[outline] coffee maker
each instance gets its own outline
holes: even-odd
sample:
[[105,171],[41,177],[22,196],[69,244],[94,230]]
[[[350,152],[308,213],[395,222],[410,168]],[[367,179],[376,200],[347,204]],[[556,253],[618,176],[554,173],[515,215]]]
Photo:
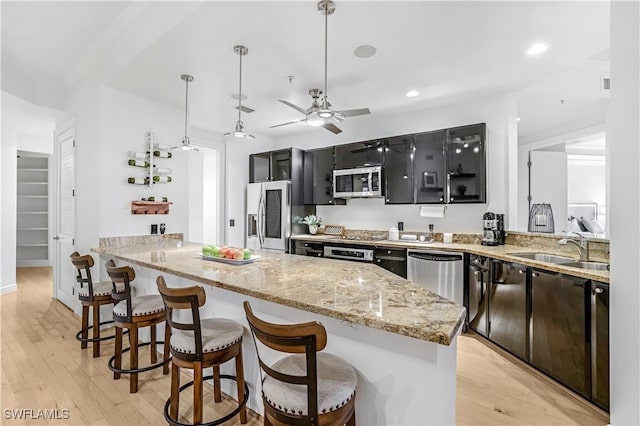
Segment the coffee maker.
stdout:
[[483,236],[481,244],[487,246],[497,246],[499,243],[499,234],[497,217],[495,213],[491,212],[486,212],[483,216]]

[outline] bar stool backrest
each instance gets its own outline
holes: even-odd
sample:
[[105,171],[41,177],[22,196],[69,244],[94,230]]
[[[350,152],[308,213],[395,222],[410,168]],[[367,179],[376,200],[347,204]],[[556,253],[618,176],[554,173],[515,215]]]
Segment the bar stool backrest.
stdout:
[[282,382],[307,386],[307,416],[288,416],[282,412],[281,415],[290,418],[290,424],[308,424],[317,422],[318,416],[317,366],[316,361],[316,352],[323,350],[326,346],[327,336],[324,326],[318,322],[310,322],[298,324],[276,324],[265,322],[255,316],[248,301],[243,303],[247,319],[255,341],[257,339],[262,344],[276,351],[287,353],[304,353],[306,357],[306,374],[302,376],[296,376],[283,373],[270,368],[262,359],[258,350],[257,353],[259,364],[262,370],[269,376]]
[[[195,356],[195,360],[202,361],[204,357],[202,338],[202,333],[200,321],[199,308],[205,304],[206,300],[206,295],[204,289],[199,286],[194,286],[183,288],[171,288],[167,287],[166,282],[163,276],[158,276],[156,281],[158,289],[163,299],[166,309],[167,321],[172,329],[193,331],[194,342],[196,351]],[[190,310],[191,316],[191,322],[184,322],[174,319],[173,310]]]
[[[88,287],[88,297],[85,299],[89,301],[94,301],[94,292],[93,285],[90,268],[94,266],[94,261],[91,255],[85,255],[81,256],[77,251],[71,254],[70,256],[72,264],[76,267],[77,271],[76,281],[79,283],[82,289],[86,283]],[[82,275],[84,270],[84,276]],[[86,298],[82,298],[83,300]]]
[[[131,323],[133,320],[131,294],[131,287],[130,283],[135,279],[135,270],[130,266],[117,267],[114,261],[112,260],[107,261],[105,266],[108,274],[112,281],[112,297],[117,303],[123,300],[127,301],[127,314],[124,320]],[[117,284],[124,284],[124,291],[117,292]]]

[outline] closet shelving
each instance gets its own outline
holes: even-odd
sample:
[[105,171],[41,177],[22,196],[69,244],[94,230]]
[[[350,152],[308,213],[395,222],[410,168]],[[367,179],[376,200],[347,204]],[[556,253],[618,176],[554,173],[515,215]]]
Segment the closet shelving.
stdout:
[[16,251],[16,266],[50,266],[49,251],[49,166],[47,156],[33,156],[21,153],[17,160],[17,228]]

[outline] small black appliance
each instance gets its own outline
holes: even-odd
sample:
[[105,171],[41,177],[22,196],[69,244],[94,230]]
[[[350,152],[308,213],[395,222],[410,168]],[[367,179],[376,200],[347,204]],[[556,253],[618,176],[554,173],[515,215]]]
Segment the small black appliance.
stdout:
[[499,242],[498,221],[495,213],[491,212],[486,212],[483,216],[483,236],[481,244],[487,246],[497,246]]

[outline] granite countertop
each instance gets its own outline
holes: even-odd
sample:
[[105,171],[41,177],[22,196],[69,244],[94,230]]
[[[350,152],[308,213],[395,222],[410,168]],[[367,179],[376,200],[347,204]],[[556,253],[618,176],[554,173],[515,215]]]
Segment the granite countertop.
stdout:
[[423,340],[449,345],[461,330],[465,316],[465,308],[371,263],[358,263],[350,261],[293,255],[282,252],[265,250],[253,252],[261,256],[252,263],[244,265],[231,265],[203,259],[199,256],[203,245],[175,240],[168,240],[157,244],[140,244],[126,247],[102,246],[92,251],[131,263],[242,294],[349,322]]
[[[437,242],[429,243],[407,240],[352,240],[330,235],[299,235],[291,238],[296,240],[340,243],[381,247],[404,248],[463,252],[493,258],[546,270],[598,281],[608,283],[610,275],[609,271],[590,270],[572,267],[513,256],[512,253],[526,253],[541,252],[566,256],[566,253],[556,250],[552,247],[526,247],[514,245],[485,246],[475,243],[446,243]],[[592,260],[608,263],[608,259],[599,259],[593,258]],[[568,255],[578,261],[577,257]]]

